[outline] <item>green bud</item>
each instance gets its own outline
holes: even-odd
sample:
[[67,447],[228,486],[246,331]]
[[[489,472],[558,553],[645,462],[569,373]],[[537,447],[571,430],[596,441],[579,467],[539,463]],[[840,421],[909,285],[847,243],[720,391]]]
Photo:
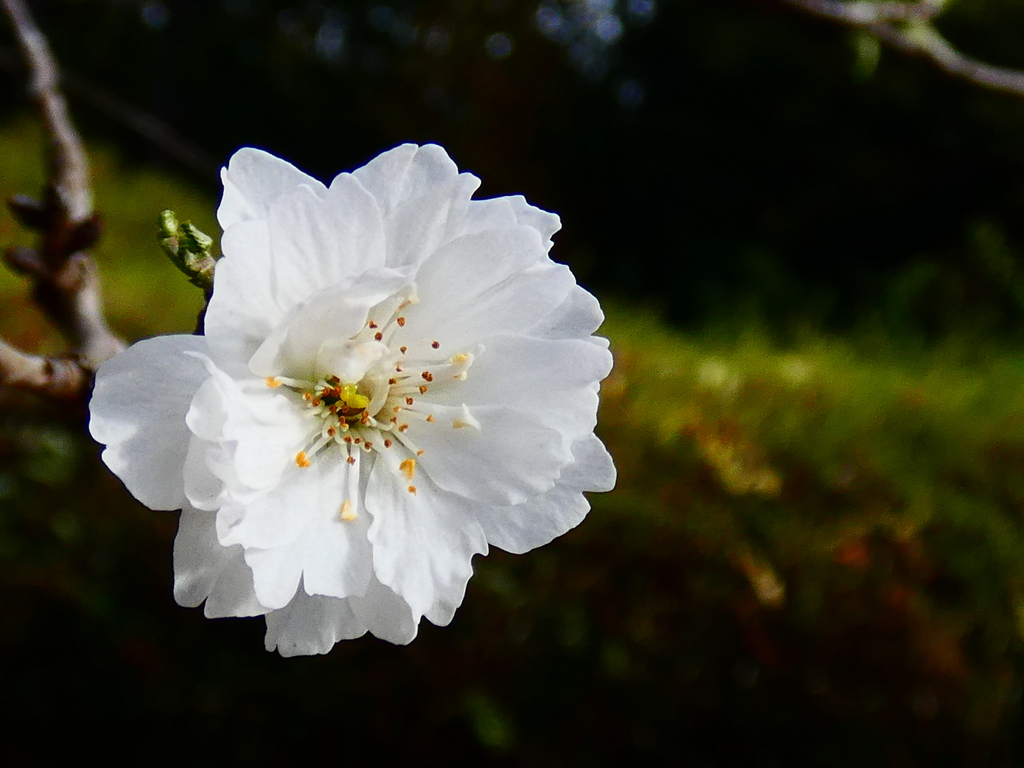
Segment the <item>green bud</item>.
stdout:
[[165,210],[159,216],[158,223],[160,244],[166,254],[179,270],[186,275],[192,284],[202,288],[208,295],[212,290],[213,278],[217,257],[212,254],[213,238],[201,231],[189,221],[180,222],[173,211]]

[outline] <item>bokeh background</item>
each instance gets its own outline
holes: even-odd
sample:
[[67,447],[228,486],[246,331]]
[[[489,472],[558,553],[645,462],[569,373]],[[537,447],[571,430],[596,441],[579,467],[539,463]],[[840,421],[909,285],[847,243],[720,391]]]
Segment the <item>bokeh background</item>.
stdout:
[[[128,338],[192,330],[201,297],[158,252],[154,219],[166,207],[216,233],[217,169],[238,146],[261,146],[326,179],[404,141],[436,141],[484,181],[480,196],[522,193],[564,220],[554,251],[605,304],[616,369],[604,386],[600,430],[621,469],[617,490],[592,498],[594,510],[581,527],[533,554],[480,557],[463,606],[447,629],[423,624],[418,640],[403,649],[369,638],[343,643],[326,657],[284,660],[263,651],[260,620],[209,620],[173,604],[170,588],[175,515],[142,509],[98,463],[98,448],[82,437],[83,416],[5,393],[0,421],[0,688],[16,712],[2,754],[20,764],[92,750],[203,764],[355,759],[359,752],[427,765],[579,766],[666,763],[689,766],[1012,766],[1024,764],[1024,224],[1024,99],[987,92],[770,0],[33,0],[30,4],[64,67],[73,113],[89,144],[106,235],[97,251],[113,325]],[[36,192],[44,181],[41,143],[9,32],[0,33],[0,193]],[[956,2],[938,25],[956,46],[993,63],[1024,68],[1024,2]],[[0,276],[0,333],[26,349],[60,350],[15,276]],[[1,217],[0,245],[30,243],[9,216]],[[81,736],[72,742],[28,737],[29,727]]]

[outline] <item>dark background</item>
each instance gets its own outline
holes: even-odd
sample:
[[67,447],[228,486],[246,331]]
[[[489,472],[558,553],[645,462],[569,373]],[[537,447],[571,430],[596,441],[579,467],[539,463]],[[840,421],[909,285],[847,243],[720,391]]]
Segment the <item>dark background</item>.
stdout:
[[[481,194],[525,193],[536,204],[558,211],[566,222],[557,253],[591,287],[654,302],[682,325],[733,316],[738,305],[754,303],[776,322],[805,317],[831,328],[845,328],[885,305],[886,288],[912,264],[928,264],[944,299],[912,308],[921,333],[942,332],[952,315],[998,303],[1004,329],[1017,325],[1021,310],[977,259],[979,232],[1017,248],[1021,239],[1024,101],[949,79],[926,64],[885,50],[876,65],[851,33],[766,0],[593,0],[563,3],[501,0],[423,0],[419,2],[275,2],[268,0],[163,0],[155,1],[41,0],[32,4],[62,63],[71,71],[77,113],[89,133],[113,140],[138,161],[186,165],[213,189],[215,167],[240,145],[263,146],[322,178],[354,167],[400,141],[439,142],[484,182]],[[957,4],[940,25],[955,45],[993,63],[1024,66],[1024,5],[1008,0]],[[181,161],[125,127],[126,117],[110,116],[109,95],[165,123],[199,150]],[[18,81],[9,77],[3,109],[19,110]]]

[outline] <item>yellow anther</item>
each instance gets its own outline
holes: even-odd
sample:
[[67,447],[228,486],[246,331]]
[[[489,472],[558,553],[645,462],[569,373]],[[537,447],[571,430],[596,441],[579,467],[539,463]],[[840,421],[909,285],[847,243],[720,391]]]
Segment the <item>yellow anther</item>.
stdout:
[[469,359],[467,354],[463,353],[458,353],[451,358],[451,362],[456,365],[461,365],[465,363]]
[[417,491],[416,486],[412,485],[411,485],[407,488],[408,492],[414,495],[418,492]]
[[346,499],[341,506],[340,515],[340,520],[348,522],[356,520],[358,516],[351,501]]
[[280,386],[281,382],[277,380],[277,378],[272,376],[268,376],[265,380],[266,386],[270,388],[276,388]]
[[307,455],[304,451],[300,451],[296,456],[295,460],[298,467],[302,468],[306,468],[310,466],[310,463],[307,457]]
[[411,482],[415,473],[416,463],[415,459],[404,459],[400,464],[400,469],[406,477],[407,481]]

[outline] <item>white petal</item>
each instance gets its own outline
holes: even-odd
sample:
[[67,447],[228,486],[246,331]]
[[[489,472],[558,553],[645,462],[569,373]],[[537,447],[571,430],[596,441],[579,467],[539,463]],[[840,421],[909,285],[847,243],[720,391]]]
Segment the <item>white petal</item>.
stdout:
[[609,352],[587,340],[572,339],[544,340],[510,336],[500,336],[484,340],[483,351],[476,355],[465,381],[435,383],[431,389],[430,402],[456,407],[464,403],[471,406],[496,405],[517,409],[536,418],[547,427],[555,429],[570,443],[593,430],[596,423],[598,399],[594,385],[608,375],[613,361]]
[[528,226],[535,230],[540,236],[548,251],[552,244],[551,237],[562,227],[558,215],[543,210],[529,204],[522,195],[513,196],[471,201],[468,206],[458,234],[468,234],[495,228],[505,228],[516,225]]
[[524,333],[563,302],[568,293],[575,287],[575,281],[567,268],[550,262],[540,248],[540,241],[534,231],[524,227],[511,230],[496,230],[481,234],[462,237],[446,246],[423,266],[417,275],[420,303],[407,309],[408,333],[429,333],[444,343],[447,349],[462,349],[492,335]]
[[295,400],[267,386],[263,380],[232,378],[207,358],[200,356],[210,375],[210,383],[197,392],[186,416],[186,422],[194,434],[209,440],[219,439],[222,444],[231,446],[230,454],[238,481],[250,489],[266,489],[275,486],[284,471],[293,466],[296,455],[305,445],[312,428],[312,414]]
[[193,395],[208,374],[201,362],[184,353],[206,351],[204,338],[193,336],[164,336],[139,342],[103,364],[98,371],[90,407],[90,431],[94,439],[106,445],[102,455],[104,462],[124,483],[133,496],[151,509],[179,509],[185,502],[183,471],[189,440],[185,417]]
[[324,199],[307,187],[301,187],[289,194],[276,199],[270,206],[268,224],[272,261],[275,297],[283,308],[288,309],[324,288],[355,277],[367,270],[384,267],[384,224],[376,202],[353,177],[344,175],[337,178]]
[[352,174],[376,199],[383,217],[386,236],[386,264],[393,267],[418,264],[444,242],[455,236],[469,204],[471,195],[479,185],[479,179],[469,174],[459,174],[458,168],[443,149],[435,145],[418,146],[406,144],[384,153]]
[[272,488],[256,498],[240,504],[228,499],[222,506],[218,522],[218,534],[223,545],[240,544],[246,548],[270,549],[277,550],[292,545],[299,556],[302,552],[301,546],[294,546],[308,529],[318,514],[327,514],[328,510],[340,509],[344,488],[328,483],[332,475],[330,463],[319,456],[313,458],[308,467],[299,467],[293,462]]
[[300,549],[294,546],[282,546],[269,549],[258,549],[246,548],[244,552],[245,562],[252,569],[254,589],[258,601],[269,609],[281,609],[288,605],[297,594],[302,573],[302,554]]
[[545,211],[529,204],[523,196],[517,195],[508,198],[510,204],[516,217],[517,223],[530,226],[537,230],[549,249],[552,243],[551,238],[561,227],[560,219],[556,214]]
[[530,410],[545,409],[545,401],[552,393],[587,388],[606,377],[611,370],[612,360],[609,352],[587,341],[575,339],[552,340],[502,335],[482,340],[483,351],[476,355],[465,380],[432,388],[431,400],[448,405],[457,405],[463,402],[473,405],[502,405]]
[[487,552],[487,544],[482,530],[464,500],[439,491],[427,477],[414,477],[416,493],[408,491],[410,483],[398,468],[399,458],[394,450],[380,456],[369,477],[366,494],[366,505],[373,518],[368,534],[373,550],[374,571],[380,582],[398,594],[409,606],[416,617],[424,615],[438,602],[455,608],[459,603],[472,570],[471,560],[474,555]]
[[479,200],[471,200],[468,205],[458,233],[460,235],[480,233],[492,229],[505,229],[516,226],[518,222],[513,208],[508,197],[502,197],[493,199]]
[[[347,488],[359,488],[359,478],[351,483],[346,473],[359,471],[347,464],[340,451],[329,448],[312,460],[314,465],[323,464],[321,499],[299,544],[302,549],[304,586],[307,593],[340,598],[365,594],[372,576],[371,549],[367,535],[371,520],[361,498],[348,498]],[[342,519],[342,511],[346,501],[355,519]]]
[[565,469],[558,483],[548,492],[523,504],[501,508],[480,508],[479,519],[489,543],[508,552],[520,554],[548,543],[579,524],[590,509],[582,491],[609,491],[615,484],[615,470],[611,458],[599,440],[592,435],[573,445],[574,462]]
[[300,589],[294,599],[284,608],[266,613],[267,630],[264,647],[269,651],[277,650],[283,657],[322,654],[329,652],[337,642],[362,636],[367,630],[355,617],[348,600],[307,595]]
[[250,370],[259,377],[283,375],[304,380],[316,380],[316,361],[322,346],[332,340],[345,341],[363,329],[371,307],[408,285],[408,270],[375,269],[320,291],[304,302],[297,304],[267,337],[254,354],[249,363]]
[[284,310],[278,305],[273,288],[269,235],[266,222],[260,219],[239,223],[227,229],[222,238],[221,246],[224,256],[218,263],[215,271],[213,295],[207,309],[204,325],[214,359],[223,366],[230,362],[245,363],[263,340],[285,315]]
[[471,196],[479,182],[476,178],[467,174],[462,174],[456,178],[450,187],[444,187],[407,201],[401,204],[384,218],[386,237],[386,265],[395,267],[419,264],[433,253],[440,246],[455,236]]
[[[604,314],[596,298],[583,288],[576,286],[559,306],[539,320],[537,324],[529,329],[529,334],[551,339],[572,338],[586,338],[597,330],[604,321]],[[602,346],[608,344],[602,338]]]
[[415,637],[418,629],[418,618],[414,616],[408,604],[391,590],[374,578],[370,582],[366,594],[361,597],[350,597],[348,601],[357,620],[364,625],[374,636],[392,643],[403,645],[410,643]]
[[480,424],[480,429],[458,428],[457,423],[462,421],[462,408],[431,406],[435,421],[431,423],[416,421],[410,423],[408,434],[424,453],[418,463],[434,482],[443,489],[472,500],[503,505],[520,503],[537,494],[546,492],[553,486],[563,466],[571,461],[572,457],[559,432],[544,425],[531,415],[514,409],[489,406],[473,408],[472,415]]
[[270,202],[304,184],[321,196],[326,192],[324,186],[317,180],[300,171],[289,163],[261,150],[250,148],[244,148],[237,151],[231,158],[227,167],[222,169],[221,176],[224,187],[224,193],[217,215],[221,226],[225,229],[241,221],[267,218]]
[[405,144],[379,155],[352,174],[376,198],[382,214],[386,216],[403,203],[451,185],[458,175],[458,168],[443,149],[436,145],[417,146],[413,144]]
[[210,450],[217,448],[193,435],[189,441],[184,470],[184,492],[190,504],[200,510],[215,511],[221,504],[221,494],[225,484],[211,468],[209,457]]
[[336,280],[341,280],[361,274],[369,269],[379,269],[385,267],[385,249],[383,216],[376,200],[352,174],[341,174],[333,180],[325,199],[326,213],[333,221],[339,256]]
[[616,486],[617,472],[611,456],[601,441],[593,434],[573,445],[575,462],[563,472],[563,480],[568,484],[589,492],[609,492]]
[[210,618],[233,616],[252,616],[264,614],[268,610],[258,603],[254,592],[252,573],[245,563],[241,547],[222,547],[216,538],[214,513],[184,509],[181,514],[174,546],[174,596],[179,605],[194,608],[206,600],[205,615]]

